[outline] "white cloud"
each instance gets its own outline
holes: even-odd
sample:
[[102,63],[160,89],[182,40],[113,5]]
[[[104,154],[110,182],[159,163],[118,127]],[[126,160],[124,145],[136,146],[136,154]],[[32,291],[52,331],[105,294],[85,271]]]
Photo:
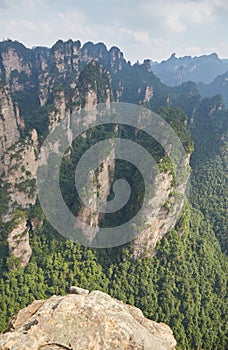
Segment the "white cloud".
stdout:
[[143,31],[133,31],[126,28],[120,28],[119,32],[122,37],[123,38],[127,39],[127,38],[135,41],[139,43],[145,44],[149,44],[150,42],[150,37],[148,33]]
[[64,40],[71,38],[75,40],[79,39],[82,43],[88,41],[98,42],[102,41],[109,47],[113,45],[119,46],[127,58],[133,60],[147,58],[159,60],[166,58],[174,51],[181,55],[188,54],[194,55],[206,53],[210,50],[216,51],[223,57],[228,56],[227,41],[225,29],[227,25],[228,5],[228,0],[143,0],[139,1],[133,0],[122,1],[118,0],[98,0],[94,2],[90,0],[57,0],[50,2],[43,0],[0,0],[1,31],[2,39],[8,37],[19,40],[28,46],[43,45],[50,46],[60,38]]
[[211,2],[215,7],[220,8],[227,10],[228,10],[228,4],[227,0],[211,0]]
[[[94,40],[97,37],[96,30],[93,26],[88,20],[85,15],[82,11],[78,11],[74,10],[72,11],[58,14],[58,19],[56,19],[54,26],[57,30],[57,32],[61,31],[64,35],[64,36],[69,38],[69,37],[73,35],[73,37],[77,36],[82,38],[89,37]],[[61,26],[58,30],[58,26]]]
[[169,0],[171,1],[160,0],[160,3],[156,2],[145,4],[145,9],[151,13],[153,13],[160,19],[160,23],[170,31],[175,33],[176,32],[184,32],[190,27],[195,24],[203,24],[213,22],[215,19],[215,11],[216,7],[213,2],[217,0],[198,0],[200,1],[188,0],[185,1],[181,0]]
[[180,13],[179,13],[175,10],[171,10],[168,15],[163,21],[164,25],[170,30],[173,32],[182,32],[186,30],[186,26],[183,22],[181,18]]
[[35,26],[34,22],[27,20],[22,19],[22,20],[19,21],[19,22],[25,29],[33,31],[37,29],[36,24]]

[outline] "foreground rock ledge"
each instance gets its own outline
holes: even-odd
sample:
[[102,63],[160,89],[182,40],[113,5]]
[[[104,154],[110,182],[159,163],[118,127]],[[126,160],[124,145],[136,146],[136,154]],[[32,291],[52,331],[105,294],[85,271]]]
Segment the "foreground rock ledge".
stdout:
[[83,350],[159,350],[174,349],[176,344],[172,331],[167,325],[154,322],[145,318],[139,309],[112,298],[108,295],[99,291],[93,291],[89,293],[85,290],[79,288],[75,288],[74,292],[80,294],[71,294],[64,296],[53,296],[47,300],[41,300],[35,301],[29,306],[20,311],[12,320],[7,333],[0,335],[0,350],[59,350],[64,349]]

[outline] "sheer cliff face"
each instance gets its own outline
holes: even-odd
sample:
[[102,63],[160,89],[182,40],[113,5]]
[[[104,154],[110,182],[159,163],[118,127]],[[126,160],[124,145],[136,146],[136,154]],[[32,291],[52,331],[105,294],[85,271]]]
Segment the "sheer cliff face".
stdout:
[[[139,235],[132,243],[132,257],[135,259],[154,256],[156,253],[156,246],[157,242],[161,240],[167,233],[171,228],[174,228],[180,215],[185,203],[184,197],[179,199],[174,205],[170,212],[169,207],[173,202],[174,198],[172,196],[174,189],[172,185],[172,181],[173,177],[170,173],[161,173],[156,176],[155,181],[155,192],[153,197],[150,202],[151,202],[151,206],[150,211],[145,213],[145,217],[147,218],[148,227],[142,230]],[[186,188],[188,179],[185,180],[187,181],[183,183],[179,189],[179,193],[184,195]],[[189,158],[185,160],[189,163]]]
[[2,176],[3,181],[7,182],[10,186],[9,193],[10,194],[9,211],[12,215],[16,202],[21,208],[26,208],[30,204],[35,204],[36,196],[36,180],[37,166],[38,144],[38,136],[36,130],[32,130],[29,136],[24,139],[19,141],[6,151],[3,156],[3,168],[4,172]]
[[[12,92],[22,92],[31,89],[38,94],[39,104],[44,106],[55,98],[57,91],[63,90],[63,83],[69,85],[70,89],[77,90],[78,86],[78,80],[82,67],[93,61],[98,62],[110,72],[112,89],[113,95],[116,101],[120,101],[134,103],[149,103],[155,93],[160,95],[160,91],[168,88],[162,85],[151,71],[147,61],[144,65],[135,64],[131,66],[130,62],[126,62],[122,53],[118,47],[112,47],[109,51],[103,43],[96,44],[86,43],[82,47],[80,41],[75,41],[70,40],[65,42],[59,39],[51,49],[42,47],[38,47],[33,49],[28,49],[18,42],[14,42],[8,41],[0,43],[0,72],[5,82],[9,85]],[[74,96],[81,94],[75,91]],[[130,83],[133,87],[128,87]]]
[[49,350],[53,349],[84,350],[92,349],[103,350],[120,349],[131,350],[135,349],[142,350],[171,350],[175,348],[176,342],[170,328],[164,324],[154,322],[145,318],[140,310],[134,307],[112,298],[107,294],[97,291],[89,292],[80,288],[75,288],[76,294],[71,294],[63,297],[59,296],[54,296],[45,301],[43,300],[34,301],[30,306],[20,311],[18,315],[13,318],[8,332],[0,336],[0,349],[17,350],[31,350],[44,349]]
[[[9,205],[8,211],[4,217],[4,221],[12,220],[15,209],[19,207],[25,209],[35,204],[37,197],[36,187],[37,159],[41,142],[50,131],[63,119],[72,115],[82,108],[92,111],[89,116],[96,119],[96,105],[101,102],[109,104],[113,98],[118,101],[149,104],[156,96],[160,87],[159,82],[155,79],[147,62],[142,65],[137,64],[133,66],[126,62],[120,50],[114,46],[108,51],[104,44],[96,44],[88,43],[81,47],[80,41],[71,41],[65,42],[59,40],[51,49],[43,48],[27,49],[21,43],[7,41],[0,44],[0,71],[1,75],[0,102],[0,155],[2,159],[0,170],[3,182],[8,183]],[[155,205],[157,221],[152,223],[149,216],[150,229],[144,231],[133,244],[134,258],[141,257],[145,251],[150,255],[154,252],[156,242],[164,236],[168,229],[175,225],[175,220],[169,216],[167,211]],[[115,170],[115,162],[111,154],[108,154],[98,176],[99,194],[104,201],[109,196]],[[157,197],[163,198],[162,205],[168,200],[169,194],[172,190],[172,177],[163,173],[164,178],[157,187]],[[94,235],[99,231],[98,223],[101,218],[99,213],[92,216],[88,208],[82,207],[79,214],[82,221],[94,228]],[[93,192],[95,202],[98,191],[96,185]],[[12,230],[10,242],[13,248],[14,234]],[[45,114],[45,122],[41,123],[40,119],[44,118],[43,110]],[[25,264],[29,259],[21,256]],[[23,139],[21,139],[19,130],[23,132]],[[11,249],[12,255],[18,249]],[[94,237],[87,237],[90,242]],[[20,231],[23,236],[24,229]],[[29,256],[31,250],[27,249]]]
[[[18,126],[20,122],[19,109],[13,103],[10,93],[6,86],[5,87],[0,88],[0,159],[6,150],[16,142],[19,140],[20,135]],[[0,164],[0,174],[2,171],[2,161]]]
[[28,80],[32,73],[32,64],[30,61],[24,60],[22,56],[16,49],[12,47],[9,47],[1,53],[2,60],[3,74],[4,74],[6,83],[11,85],[12,89],[15,91],[19,90],[23,90],[23,84],[20,83],[16,74],[14,73],[16,72],[20,74],[24,74],[27,76]]
[[[29,244],[29,234],[27,225],[27,221],[25,218],[21,218],[12,231],[9,233],[7,241],[8,242],[9,250],[10,255],[17,259],[18,259],[19,262],[21,266],[27,266],[29,261],[32,254],[32,250]],[[13,270],[16,266],[12,264],[12,265],[8,267]]]
[[[1,161],[0,166],[1,180],[8,185],[9,200],[7,213],[1,219],[6,222],[14,220],[14,213],[16,208],[26,209],[30,205],[34,205],[37,198],[36,180],[37,174],[37,157],[39,153],[40,137],[35,129],[28,132],[26,115],[24,122],[20,115],[20,106],[25,114],[27,106],[31,103],[30,96],[36,92],[36,97],[39,102],[36,108],[40,106],[44,108],[51,103],[52,107],[47,112],[48,132],[58,124],[60,120],[70,116],[83,107],[87,110],[93,110],[98,102],[110,103],[111,93],[108,76],[104,69],[98,63],[92,62],[88,72],[80,81],[79,61],[81,54],[79,42],[70,41],[66,43],[59,41],[52,49],[38,48],[33,51],[27,49],[19,43],[0,45],[0,70],[3,83],[0,92],[0,151]],[[21,265],[27,266],[31,255],[31,249],[29,245],[29,237],[26,225],[26,217],[19,223],[15,222],[14,228],[9,233],[8,239],[9,251],[11,255],[20,260]],[[114,161],[107,159],[107,163],[100,172],[98,179],[102,179],[99,190],[105,200],[110,192],[111,180],[107,169],[114,169]],[[84,222],[92,226],[98,227],[99,215],[91,217],[89,212],[82,208],[79,214]],[[93,82],[95,78],[103,82],[102,89]],[[19,107],[12,99],[12,94],[16,99],[19,95]],[[19,129],[23,132],[25,127],[25,137],[21,140]],[[29,119],[34,118],[32,109]],[[97,188],[94,188],[94,195],[96,195]],[[95,73],[95,77],[90,75]]]
[[[114,152],[113,148],[102,164],[102,167],[100,167],[98,175],[95,174],[94,171],[90,174],[91,176],[91,180],[94,184],[92,194],[90,199],[90,203],[91,207],[96,208],[97,206],[97,198],[99,197],[100,200],[105,203],[110,193],[112,183],[114,176],[115,167]],[[78,216],[80,220],[84,223],[82,227],[83,227],[83,233],[87,240],[91,243],[94,238],[99,231],[99,220],[105,216],[100,214],[98,209],[92,213],[91,210],[86,207],[82,207],[80,211]],[[91,228],[88,230],[87,225]],[[93,228],[93,230],[90,229]]]
[[[28,119],[32,121],[36,108],[52,105],[47,112],[48,132],[64,118],[73,114],[81,108],[91,109],[95,107],[98,102],[110,103],[111,93],[109,79],[105,70],[97,63],[90,62],[92,67],[82,82],[79,78],[80,72],[79,67],[82,51],[80,42],[69,41],[65,43],[58,41],[51,49],[41,48],[30,50],[26,48],[21,44],[16,42],[6,42],[0,43],[0,69],[2,84],[0,91],[0,156],[2,160],[0,167],[0,174],[4,169],[3,180],[11,185],[10,197],[12,203],[16,203],[24,208],[30,204],[34,204],[36,199],[36,190],[24,185],[26,180],[34,184],[36,180],[37,158],[40,140],[36,130],[30,130],[24,139],[19,141],[20,137],[19,129],[28,128],[26,124]],[[104,79],[102,100],[100,97],[97,86],[90,84],[95,78],[99,80]],[[34,102],[30,96],[35,94],[36,104],[33,111],[29,105]],[[12,99],[12,95],[16,100],[19,95],[19,107]],[[90,71],[95,73],[95,77],[91,77]],[[29,109],[29,116],[23,115]],[[25,124],[23,120],[25,116]]]

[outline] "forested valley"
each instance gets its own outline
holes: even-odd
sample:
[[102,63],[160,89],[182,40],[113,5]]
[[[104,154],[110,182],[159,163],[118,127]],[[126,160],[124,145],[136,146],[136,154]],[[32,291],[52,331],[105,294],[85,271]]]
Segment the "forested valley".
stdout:
[[[132,243],[118,247],[98,249],[85,247],[66,239],[56,232],[44,216],[38,200],[24,208],[16,205],[11,221],[6,222],[2,220],[0,224],[0,331],[5,331],[8,323],[14,314],[34,300],[47,298],[54,294],[63,295],[68,294],[72,285],[91,290],[101,290],[126,303],[139,307],[146,317],[158,322],[163,322],[169,325],[173,331],[178,344],[177,349],[210,349],[225,350],[228,344],[227,333],[227,271],[228,232],[227,209],[228,188],[227,182],[228,148],[228,111],[222,104],[222,97],[201,98],[195,84],[189,82],[173,89],[165,85],[143,64],[136,64],[132,66],[121,57],[110,63],[109,54],[98,55],[99,47],[88,44],[87,51],[96,61],[86,62],[81,60],[75,69],[67,69],[61,75],[51,62],[50,55],[40,49],[33,53],[29,52],[31,62],[42,51],[43,56],[47,55],[51,78],[53,83],[52,90],[43,106],[38,102],[38,73],[33,69],[30,77],[12,70],[9,84],[13,84],[14,78],[25,87],[19,91],[12,90],[12,98],[19,108],[26,127],[20,129],[20,140],[24,141],[31,131],[36,128],[40,146],[48,133],[49,117],[57,107],[55,96],[63,91],[68,100],[69,110],[86,104],[86,98],[89,87],[96,91],[98,102],[106,102],[108,88],[111,92],[111,100],[117,100],[120,85],[122,90],[119,101],[142,105],[156,112],[170,124],[181,139],[186,151],[190,154],[191,178],[188,194],[188,201],[179,220],[156,245],[156,253],[150,257],[132,258]],[[85,149],[107,136],[114,137],[113,126],[93,130],[72,145],[71,157],[66,157],[62,164],[60,179],[64,199],[72,212],[76,214],[81,206],[73,189],[74,184],[74,166]],[[133,186],[135,192],[125,209],[101,224],[112,225],[133,215],[141,199],[143,185],[142,180],[133,165],[120,163],[115,168],[115,179],[125,177]],[[26,216],[32,253],[28,266],[21,266],[20,260],[8,252],[7,237],[22,215]],[[156,162],[165,157],[164,152],[155,140],[149,140],[142,134],[135,134],[131,128],[123,127],[118,131],[127,138],[133,139],[152,152]],[[9,183],[2,178],[0,184],[0,216],[7,215],[9,196]],[[0,46],[2,52],[12,46],[28,61],[28,54],[19,43],[4,42]],[[65,55],[66,45],[73,45],[58,41],[52,49],[52,53],[58,50]],[[159,165],[162,172],[172,173],[173,169],[168,159]],[[154,92],[146,101],[140,94],[153,84]],[[73,90],[71,87],[73,82],[78,85],[78,99],[72,99]],[[4,86],[6,77],[3,73],[1,86]]]

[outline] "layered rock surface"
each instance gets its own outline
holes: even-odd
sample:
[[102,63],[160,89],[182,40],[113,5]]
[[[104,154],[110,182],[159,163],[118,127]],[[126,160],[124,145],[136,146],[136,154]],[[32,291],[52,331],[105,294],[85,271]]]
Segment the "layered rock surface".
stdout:
[[[9,234],[7,239],[9,248],[9,253],[15,258],[19,258],[19,261],[22,266],[27,266],[31,256],[32,252],[32,250],[29,244],[29,236],[27,224],[27,220],[23,219],[21,219],[21,223],[20,221]],[[15,268],[15,266],[10,266],[10,268]]]
[[154,322],[145,318],[140,310],[115,299],[106,294],[99,291],[94,291],[88,294],[88,291],[75,287],[73,291],[80,294],[72,294],[65,296],[53,296],[47,300],[41,300],[35,301],[29,306],[18,313],[11,322],[8,332],[0,336],[0,350],[36,350],[40,349],[51,350],[63,349],[82,350],[113,350],[117,349],[130,350],[166,350],[175,348],[176,342],[170,328],[164,324]]
[[[36,185],[37,175],[37,159],[43,135],[38,133],[51,131],[63,119],[73,116],[84,107],[89,112],[85,126],[96,120],[96,105],[101,102],[109,105],[112,100],[128,102],[150,104],[156,96],[160,95],[160,88],[163,95],[168,91],[152,74],[149,61],[145,61],[143,65],[127,63],[119,49],[114,46],[109,50],[102,44],[87,43],[81,47],[81,43],[70,40],[66,42],[59,40],[51,49],[43,48],[27,49],[20,43],[9,41],[0,43],[0,76],[3,84],[0,90],[0,155],[2,159],[0,166],[0,174],[3,173],[2,180],[10,186],[7,191],[9,196],[8,210],[2,221],[10,221],[17,206],[24,209],[36,203],[37,195]],[[162,179],[158,180],[156,197],[151,206],[145,214],[149,227],[140,229],[140,236],[133,242],[133,254],[134,258],[154,255],[156,244],[176,222],[176,216],[172,217],[170,213],[163,207],[169,204],[169,195],[172,190],[171,177],[161,173]],[[92,202],[96,201],[99,196],[105,201],[108,197],[115,173],[115,160],[108,154],[94,184]],[[84,223],[94,228],[94,236],[99,230],[98,223],[103,217],[97,213],[93,216],[90,210],[82,206],[79,216]],[[30,103],[34,103],[34,111],[28,116],[27,104],[28,96],[32,98]],[[25,128],[25,137],[20,139],[20,129]],[[94,237],[88,237],[85,231],[85,236],[91,241]],[[34,127],[28,136],[28,129]],[[27,125],[33,120],[32,127]],[[16,249],[10,251],[13,256]],[[25,126],[21,125],[24,118]],[[129,84],[133,86],[129,91]],[[46,112],[41,112],[43,107]],[[156,222],[152,218],[156,216]]]
[[[13,104],[11,96],[9,90],[5,87],[0,88],[0,158],[7,149],[19,140],[20,135],[18,127],[18,121],[19,117],[18,110]],[[2,170],[2,165],[0,163],[0,174]]]

